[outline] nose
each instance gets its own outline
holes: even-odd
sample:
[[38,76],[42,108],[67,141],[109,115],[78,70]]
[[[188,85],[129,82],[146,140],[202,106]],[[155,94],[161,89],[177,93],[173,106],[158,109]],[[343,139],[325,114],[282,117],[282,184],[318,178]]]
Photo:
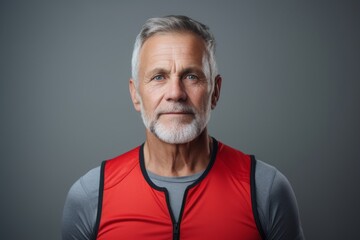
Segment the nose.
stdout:
[[186,101],[187,97],[186,90],[184,85],[180,78],[174,78],[171,78],[167,83],[168,86],[166,90],[165,96],[167,101],[172,101],[176,102],[181,101]]

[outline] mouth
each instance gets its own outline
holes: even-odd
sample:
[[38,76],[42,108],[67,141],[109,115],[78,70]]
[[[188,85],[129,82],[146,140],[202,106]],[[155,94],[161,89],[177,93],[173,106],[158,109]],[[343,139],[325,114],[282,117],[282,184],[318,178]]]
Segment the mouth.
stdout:
[[194,117],[193,116],[195,115],[195,111],[190,107],[189,106],[177,105],[173,105],[175,106],[170,106],[167,108],[159,110],[156,114],[158,119],[159,118],[162,116],[167,117],[172,117],[177,118],[177,117],[181,118],[182,117],[187,118],[190,116]]
[[194,114],[192,112],[186,111],[171,111],[169,112],[163,112],[158,115],[158,118],[162,117],[169,118],[186,118],[193,117]]
[[162,115],[173,115],[177,116],[186,115],[193,115],[193,113],[189,112],[166,112],[164,113],[159,114]]

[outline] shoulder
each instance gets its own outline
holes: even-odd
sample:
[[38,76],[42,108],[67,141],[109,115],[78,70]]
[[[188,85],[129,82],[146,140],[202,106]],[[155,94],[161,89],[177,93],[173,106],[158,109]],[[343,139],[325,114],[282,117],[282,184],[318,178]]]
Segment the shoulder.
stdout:
[[303,239],[303,234],[298,209],[296,198],[290,183],[286,177],[279,170],[272,166],[256,159],[255,176],[256,200],[257,204],[257,208],[261,224],[266,235],[270,239]]
[[73,185],[77,184],[80,185],[83,190],[89,195],[91,195],[95,192],[98,193],[98,189],[100,177],[100,166],[97,167],[92,169],[86,173],[86,174],[79,178],[79,180]]
[[75,200],[84,200],[88,199],[97,198],[99,189],[100,175],[100,166],[89,171],[84,175],[77,180],[72,186],[69,191],[68,197],[70,197]]
[[256,189],[261,193],[269,193],[271,189],[274,182],[275,178],[279,178],[283,181],[287,181],[284,175],[278,170],[274,167],[264,162],[259,160],[255,160],[255,177]]
[[89,171],[77,180],[72,186],[69,191],[68,198],[76,202],[80,202],[83,206],[84,203],[88,203],[90,206],[96,199],[96,203],[97,203],[99,191],[100,176],[101,166],[94,168]]
[[276,168],[266,163],[256,159],[255,176],[255,186],[257,190],[257,198],[261,200],[261,196],[267,201],[262,201],[257,204],[263,204],[266,210],[272,202],[277,201],[282,201],[286,197],[294,197],[290,200],[295,200],[295,196],[290,183],[286,177]]
[[99,188],[100,174],[100,167],[96,167],[88,172],[77,180],[72,186],[69,191],[66,199],[63,211],[62,224],[62,233],[63,239],[85,239],[90,239],[93,233],[93,228],[95,221],[97,213]]

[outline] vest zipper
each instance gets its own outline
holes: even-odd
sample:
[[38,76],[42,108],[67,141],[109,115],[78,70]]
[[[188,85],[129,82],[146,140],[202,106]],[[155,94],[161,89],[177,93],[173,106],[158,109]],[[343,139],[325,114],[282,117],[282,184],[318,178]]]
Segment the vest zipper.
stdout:
[[177,223],[173,224],[173,238],[174,240],[178,240],[179,238],[179,225],[180,224]]

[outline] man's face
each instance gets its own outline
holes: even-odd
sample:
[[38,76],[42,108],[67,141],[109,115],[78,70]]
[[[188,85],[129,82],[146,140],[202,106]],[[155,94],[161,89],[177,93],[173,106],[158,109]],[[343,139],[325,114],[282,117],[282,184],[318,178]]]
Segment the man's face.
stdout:
[[138,85],[136,90],[135,83],[131,79],[130,88],[133,102],[136,110],[140,111],[144,123],[147,129],[156,136],[163,141],[174,144],[179,144],[189,142],[197,137],[205,128],[209,120],[212,105],[212,84],[209,78],[210,75],[204,42],[201,38],[189,33],[167,33],[152,36],[142,46],[139,57],[139,62]]

